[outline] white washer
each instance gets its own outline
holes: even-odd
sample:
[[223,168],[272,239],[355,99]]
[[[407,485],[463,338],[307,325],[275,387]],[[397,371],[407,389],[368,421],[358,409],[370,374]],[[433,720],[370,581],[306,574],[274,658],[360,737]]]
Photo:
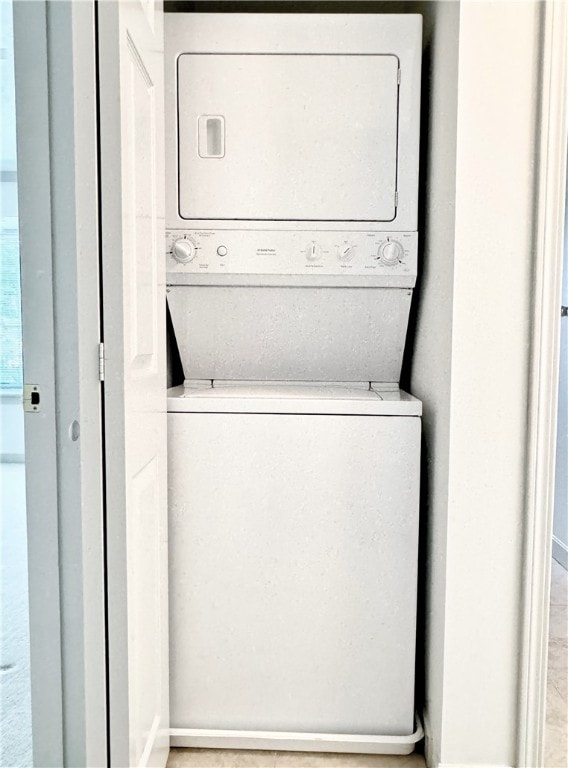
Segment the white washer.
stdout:
[[410,752],[417,737],[414,722],[414,694],[421,402],[399,390],[375,391],[365,386],[222,384],[213,387],[170,389],[168,402],[169,450],[171,710],[174,746],[204,745],[204,735],[231,738],[234,746],[266,746],[270,748],[323,749],[321,739],[333,733],[333,751]]
[[398,389],[412,294],[417,274],[417,221],[421,35],[421,16],[368,14],[196,14],[173,14],[166,22],[167,237],[166,250],[168,305],[186,383],[168,396],[170,560],[171,712],[172,745],[408,754],[423,733],[413,720],[421,403]]

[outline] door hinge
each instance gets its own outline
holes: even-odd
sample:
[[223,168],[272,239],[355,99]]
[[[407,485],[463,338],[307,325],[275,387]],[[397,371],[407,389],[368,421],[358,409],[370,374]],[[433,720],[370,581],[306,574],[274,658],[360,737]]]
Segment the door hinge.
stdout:
[[401,69],[399,68],[397,72],[397,82],[400,86],[401,80]]
[[104,344],[102,341],[99,345],[99,349],[98,356],[99,364],[98,368],[99,374],[99,381],[105,381],[105,367],[104,348]]

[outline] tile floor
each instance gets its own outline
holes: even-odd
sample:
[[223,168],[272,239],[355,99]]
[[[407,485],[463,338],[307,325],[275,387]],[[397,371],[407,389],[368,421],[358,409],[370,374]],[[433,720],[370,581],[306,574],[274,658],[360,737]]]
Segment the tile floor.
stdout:
[[[25,491],[25,463],[0,463],[0,766],[8,766],[16,768],[29,768],[33,765],[32,754],[31,697],[30,680],[27,571],[27,549]],[[0,406],[0,421],[2,421],[2,410]]]
[[[403,756],[377,756],[299,753],[237,750],[171,749],[167,768],[425,768],[424,756],[418,754]],[[568,741],[568,697],[567,693],[568,673],[568,573],[553,560],[550,615],[549,670],[545,743],[545,768],[566,768],[568,761],[567,749]]]
[[548,670],[547,711],[545,738],[545,768],[565,768],[568,764],[568,596],[568,573],[553,559],[552,566]]
[[426,768],[423,756],[415,753],[407,756],[352,755],[296,752],[283,752],[231,750],[171,749],[167,768]]

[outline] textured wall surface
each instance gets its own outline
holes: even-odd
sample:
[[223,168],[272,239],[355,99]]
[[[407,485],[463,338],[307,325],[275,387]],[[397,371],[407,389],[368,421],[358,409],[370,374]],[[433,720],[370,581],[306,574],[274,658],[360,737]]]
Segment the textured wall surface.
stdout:
[[410,390],[424,401],[424,533],[426,704],[429,761],[434,765],[514,765],[517,715],[521,552],[523,518],[527,424],[534,190],[540,23],[538,3],[464,3],[457,9],[455,4],[439,3],[432,10],[433,31],[427,51],[431,76],[426,172],[424,268],[419,298],[410,379]]

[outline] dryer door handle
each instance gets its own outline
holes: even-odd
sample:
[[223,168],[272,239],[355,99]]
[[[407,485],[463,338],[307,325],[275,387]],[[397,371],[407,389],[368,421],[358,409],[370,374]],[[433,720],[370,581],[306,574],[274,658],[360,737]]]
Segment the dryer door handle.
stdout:
[[224,157],[225,151],[225,121],[223,116],[219,115],[203,115],[198,117],[198,153],[201,158],[220,158]]

